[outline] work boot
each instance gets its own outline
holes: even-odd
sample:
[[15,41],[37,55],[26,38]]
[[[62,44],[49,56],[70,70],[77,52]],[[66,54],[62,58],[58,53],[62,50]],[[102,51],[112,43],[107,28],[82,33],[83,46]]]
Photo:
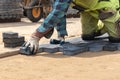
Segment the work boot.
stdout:
[[65,39],[63,35],[62,37],[58,37],[58,39],[52,39],[50,40],[50,44],[60,44],[61,45],[65,43]]
[[120,38],[111,37],[110,35],[109,40],[110,42],[115,43],[120,43]]
[[98,31],[91,34],[82,34],[82,39],[85,40],[95,40],[95,37],[102,35],[101,30],[98,30]]
[[94,37],[96,37],[92,34],[82,34],[82,39],[85,40],[94,40]]

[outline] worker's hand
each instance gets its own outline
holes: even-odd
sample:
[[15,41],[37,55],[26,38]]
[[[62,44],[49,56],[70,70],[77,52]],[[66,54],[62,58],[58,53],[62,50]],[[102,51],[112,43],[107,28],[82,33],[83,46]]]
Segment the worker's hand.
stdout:
[[52,28],[48,29],[47,31],[43,32],[38,32],[37,30],[34,32],[32,34],[29,40],[25,43],[24,43],[20,49],[20,53],[26,55],[35,55],[37,53],[39,46],[39,40],[46,34],[50,31],[51,31]]
[[24,43],[22,47],[25,49],[26,53],[22,53],[26,55],[31,55],[36,54],[39,47],[39,40],[41,39],[35,36],[31,36],[29,40],[28,41]]

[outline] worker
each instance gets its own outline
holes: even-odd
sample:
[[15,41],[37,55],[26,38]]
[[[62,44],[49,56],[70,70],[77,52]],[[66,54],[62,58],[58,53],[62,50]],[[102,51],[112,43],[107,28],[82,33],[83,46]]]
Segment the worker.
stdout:
[[72,4],[70,5],[74,8],[79,10],[80,12],[82,27],[82,39],[85,40],[94,40],[96,36],[99,36],[105,33],[108,33],[109,37],[108,36],[109,41],[113,43],[120,42],[120,17],[118,9],[119,11],[119,0],[73,0]]
[[65,40],[65,36],[69,35],[67,34],[66,25],[66,13],[71,2],[71,0],[54,0],[53,7],[52,11],[51,11],[47,17],[46,17],[44,21],[35,31],[35,32],[32,33],[29,40],[26,42],[25,43],[22,47],[27,47],[25,48],[29,50],[28,47],[30,48],[30,52],[29,55],[34,54],[37,52],[39,44],[40,39],[43,37],[50,38],[54,30],[55,27],[58,33],[58,37],[59,41],[63,42]]

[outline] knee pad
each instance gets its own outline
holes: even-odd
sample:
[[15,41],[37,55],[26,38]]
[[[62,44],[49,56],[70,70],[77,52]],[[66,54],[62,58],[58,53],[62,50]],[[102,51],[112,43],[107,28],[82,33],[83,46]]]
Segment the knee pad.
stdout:
[[120,36],[120,18],[115,22],[116,26],[115,25],[117,32],[118,36]]

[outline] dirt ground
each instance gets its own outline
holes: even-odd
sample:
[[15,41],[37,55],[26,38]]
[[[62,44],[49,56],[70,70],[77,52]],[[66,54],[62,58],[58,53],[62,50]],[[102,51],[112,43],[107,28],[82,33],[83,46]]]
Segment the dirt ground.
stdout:
[[[62,55],[62,53],[57,53],[53,54],[45,53],[38,54],[34,56],[30,56],[18,55],[0,59],[0,80],[120,80],[120,51],[109,52],[107,51],[104,51],[100,52],[88,52],[79,54],[74,56],[70,56]],[[24,36],[25,36],[26,40],[27,40],[32,32],[40,25],[43,20],[37,23],[32,23],[28,20],[26,19],[22,19],[22,22],[14,23],[1,23],[0,26],[0,53],[2,53],[8,50],[16,50],[14,49],[3,48],[2,36],[2,32],[11,31],[20,33],[18,34]],[[77,37],[80,36],[81,32],[80,22],[79,18],[74,18],[76,19],[70,18],[72,19],[67,19],[67,28],[69,36],[65,38]],[[44,43],[48,43],[50,41],[47,39],[43,38],[40,42],[40,44]],[[57,37],[57,33],[55,30],[54,36],[53,34],[52,38],[56,38]]]

